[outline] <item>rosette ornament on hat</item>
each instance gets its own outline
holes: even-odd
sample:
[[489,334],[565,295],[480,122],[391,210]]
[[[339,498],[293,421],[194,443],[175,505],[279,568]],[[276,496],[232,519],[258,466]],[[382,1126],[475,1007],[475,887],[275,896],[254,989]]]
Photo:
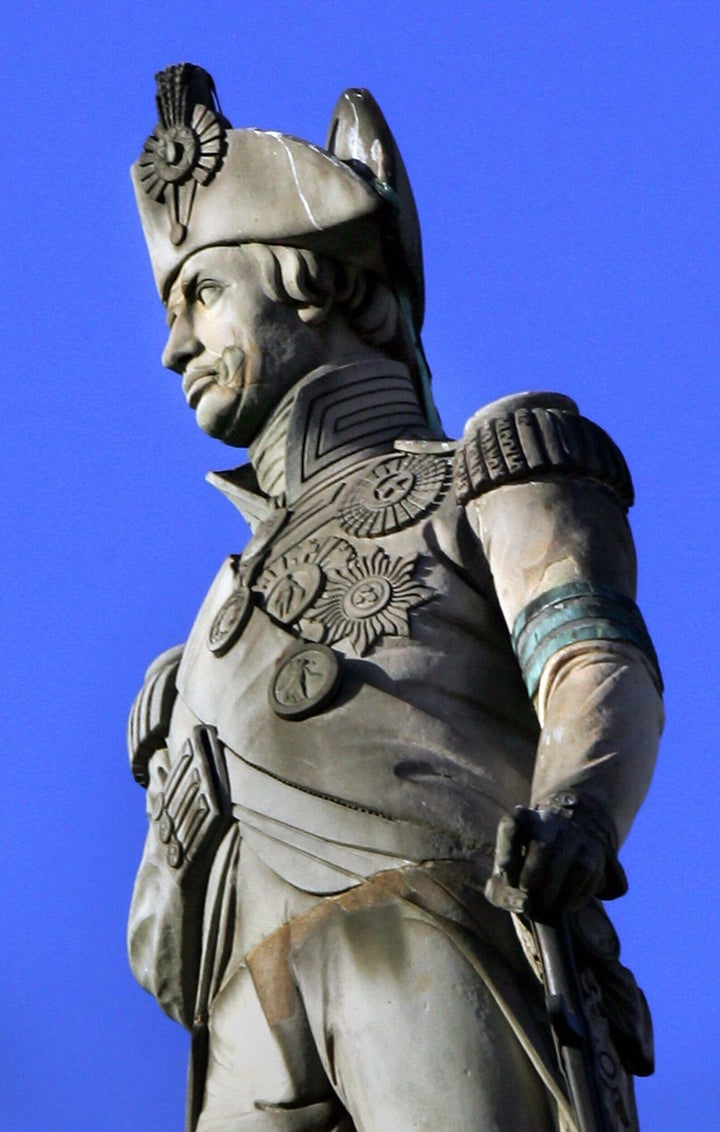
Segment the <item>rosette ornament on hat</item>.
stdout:
[[169,238],[173,245],[180,245],[186,237],[197,185],[207,185],[220,167],[227,148],[226,129],[230,124],[218,113],[214,83],[206,72],[191,64],[181,64],[167,69],[156,76],[159,122],[147,140],[138,163],[138,179],[144,191],[153,201],[163,203],[168,209],[170,221]]

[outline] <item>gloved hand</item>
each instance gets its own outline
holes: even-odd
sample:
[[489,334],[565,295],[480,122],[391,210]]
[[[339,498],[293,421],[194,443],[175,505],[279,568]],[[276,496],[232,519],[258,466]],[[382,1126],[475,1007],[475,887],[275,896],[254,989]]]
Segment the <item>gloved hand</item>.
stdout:
[[525,914],[532,919],[545,923],[554,923],[563,911],[579,909],[594,896],[610,899],[623,895],[627,888],[625,874],[617,859],[617,840],[611,820],[597,804],[579,799],[572,793],[562,793],[533,808],[520,806],[500,821],[498,828],[493,873],[486,886],[485,893],[490,902],[505,910]]

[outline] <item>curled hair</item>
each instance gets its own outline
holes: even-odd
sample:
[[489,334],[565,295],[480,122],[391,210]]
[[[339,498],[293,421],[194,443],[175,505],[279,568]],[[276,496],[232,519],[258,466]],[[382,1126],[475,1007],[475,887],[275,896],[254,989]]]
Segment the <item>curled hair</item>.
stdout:
[[270,298],[296,306],[300,318],[312,325],[321,324],[333,307],[343,313],[352,329],[367,343],[376,347],[384,347],[391,356],[406,360],[401,313],[396,297],[388,285],[375,274],[306,249],[256,243],[244,246],[252,252],[260,268],[264,292]]

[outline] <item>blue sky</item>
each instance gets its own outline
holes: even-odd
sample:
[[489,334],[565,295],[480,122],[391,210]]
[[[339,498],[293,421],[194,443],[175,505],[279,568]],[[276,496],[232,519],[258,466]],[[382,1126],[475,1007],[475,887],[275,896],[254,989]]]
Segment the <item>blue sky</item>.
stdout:
[[125,913],[144,834],[143,794],[129,776],[124,747],[125,715],[147,664],[161,650],[183,640],[218,563],[247,537],[235,512],[203,482],[207,468],[230,466],[233,456],[197,431],[174,376],[159,366],[164,326],[126,173],[155,121],[153,72],[185,58],[209,68],[232,124],[278,129],[322,143],[335,97],[350,84],[370,87],[396,133],[412,180],[423,226],[428,297],[425,342],[443,421],[452,435],[481,403],[524,388],[567,392],[620,443],[634,472],[638,501],[632,515],[640,559],[640,601],[661,657],[667,688],[668,723],[654,785],[623,853],[631,893],[613,909],[626,957],[647,992],[655,1015],[658,1071],[638,1088],[644,1132],[720,1127],[717,814],[720,779],[717,749],[718,393],[720,14],[712,3],[423,3],[269,3],[9,2],[3,12],[3,198],[0,225],[4,391],[1,612],[4,635],[2,742],[5,789],[1,831],[3,932],[0,1125],[7,1132],[174,1132],[182,1127],[187,1039],[134,983],[125,959]]

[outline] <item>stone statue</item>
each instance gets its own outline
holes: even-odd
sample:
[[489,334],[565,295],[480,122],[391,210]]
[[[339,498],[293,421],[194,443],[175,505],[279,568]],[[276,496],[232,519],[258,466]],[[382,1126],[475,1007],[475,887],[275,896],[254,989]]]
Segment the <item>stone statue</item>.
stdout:
[[128,736],[133,774],[146,789],[149,830],[131,904],[129,956],[137,980],[193,1035],[187,1125],[200,1132],[374,1132],[584,1129],[559,1057],[573,1019],[554,1014],[537,926],[567,924],[603,1099],[597,1128],[636,1129],[631,1075],[652,1071],[651,1030],[644,997],[618,958],[618,942],[601,902],[626,890],[617,852],[648,787],[661,725],[660,678],[655,654],[634,599],[635,559],[626,513],[634,493],[625,461],[612,440],[559,393],[517,393],[480,409],[456,443],[442,434],[419,337],[423,316],[423,274],[418,219],[400,153],[378,106],[366,90],[346,90],[335,108],[325,150],[284,134],[229,127],[206,71],[184,63],[158,75],[159,120],[132,172],[141,219],[170,331],[162,362],[181,376],[185,399],[205,433],[249,452],[250,463],[208,477],[249,520],[253,538],[222,564],[185,643],[152,663],[131,711]]

